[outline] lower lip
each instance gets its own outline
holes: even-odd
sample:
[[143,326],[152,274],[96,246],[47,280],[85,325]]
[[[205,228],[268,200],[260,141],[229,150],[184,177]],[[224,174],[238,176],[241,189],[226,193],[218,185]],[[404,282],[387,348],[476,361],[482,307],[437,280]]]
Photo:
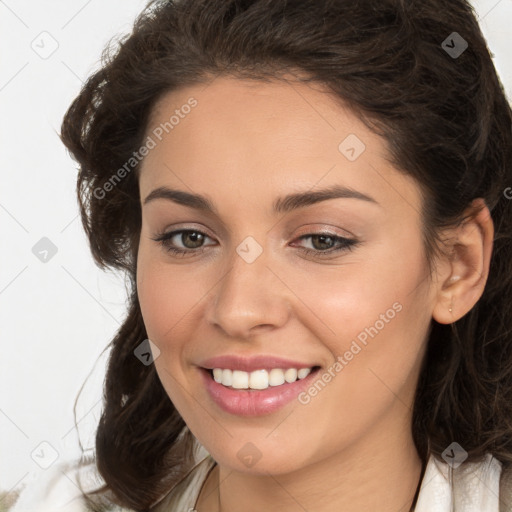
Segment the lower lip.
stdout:
[[203,378],[208,392],[212,400],[224,411],[235,415],[244,416],[255,416],[269,414],[274,412],[280,409],[295,399],[301,392],[306,390],[317,376],[319,369],[312,372],[306,377],[291,383],[286,383],[279,386],[269,387],[264,390],[238,390],[224,386],[215,381],[208,370],[201,369],[202,378]]

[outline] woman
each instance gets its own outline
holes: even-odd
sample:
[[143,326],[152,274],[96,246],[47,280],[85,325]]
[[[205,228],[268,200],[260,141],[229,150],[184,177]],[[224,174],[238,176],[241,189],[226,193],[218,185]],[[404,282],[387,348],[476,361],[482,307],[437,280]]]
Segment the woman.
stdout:
[[96,467],[106,486],[85,490],[79,510],[114,504],[124,510],[227,512],[242,510],[323,511],[512,511],[509,470],[512,460],[512,211],[508,191],[512,183],[512,114],[471,7],[464,0],[272,1],[183,0],[151,3],[137,21],[133,32],[85,85],[62,121],[62,140],[80,165],[78,188],[83,223],[97,264],[126,271],[132,286],[128,316],[113,341],[105,388],[105,405],[96,437]]

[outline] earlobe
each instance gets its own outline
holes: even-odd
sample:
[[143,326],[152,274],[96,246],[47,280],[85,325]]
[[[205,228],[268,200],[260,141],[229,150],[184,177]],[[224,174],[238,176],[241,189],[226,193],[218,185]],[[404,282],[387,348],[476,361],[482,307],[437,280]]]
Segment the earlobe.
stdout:
[[490,212],[483,199],[479,198],[474,200],[465,215],[466,219],[461,225],[449,229],[445,236],[447,248],[446,255],[450,269],[449,275],[440,281],[432,316],[438,323],[449,324],[458,320],[470,311],[483,294],[489,271],[494,233],[493,221]]

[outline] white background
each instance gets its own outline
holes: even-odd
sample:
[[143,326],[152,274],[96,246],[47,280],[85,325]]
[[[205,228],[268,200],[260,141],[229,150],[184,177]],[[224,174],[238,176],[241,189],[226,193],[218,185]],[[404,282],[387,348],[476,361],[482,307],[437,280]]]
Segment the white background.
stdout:
[[[0,190],[1,255],[0,278],[0,490],[8,491],[27,481],[27,475],[43,471],[36,462],[43,465],[51,462],[53,455],[65,460],[79,455],[77,431],[74,427],[73,406],[80,387],[94,368],[77,408],[81,439],[86,447],[92,446],[101,405],[101,389],[106,355],[98,359],[124,318],[126,294],[123,277],[100,271],[92,261],[79,218],[75,192],[76,165],[67,154],[58,136],[63,115],[86,77],[98,66],[102,49],[112,36],[128,32],[135,17],[146,4],[146,0],[53,0],[44,2],[33,0],[0,0],[0,39],[1,43],[0,96],[1,185]],[[510,99],[512,95],[512,68],[510,27],[512,23],[512,0],[478,0],[474,4],[497,67]],[[43,237],[50,238],[58,252],[44,264],[32,252],[33,246]],[[55,47],[54,54],[44,55]]]

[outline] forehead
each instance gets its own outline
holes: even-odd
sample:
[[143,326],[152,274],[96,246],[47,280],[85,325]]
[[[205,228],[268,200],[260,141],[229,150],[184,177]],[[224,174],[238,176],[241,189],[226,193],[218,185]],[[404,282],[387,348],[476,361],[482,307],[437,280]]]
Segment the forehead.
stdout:
[[[365,138],[371,137],[378,144],[384,146],[384,141],[372,134],[342,100],[331,93],[320,83],[303,83],[292,80],[274,80],[269,82],[223,77],[218,77],[208,83],[191,85],[165,94],[154,106],[148,124],[148,132],[161,127],[170,121],[173,126],[162,134],[164,138],[168,131],[173,133],[177,143],[180,139],[180,134],[188,137],[186,119],[193,119],[195,138],[206,135],[210,138],[217,135],[237,134],[233,141],[233,148],[242,136],[258,136],[258,142],[262,143],[266,133],[267,142],[274,142],[278,146],[283,139],[288,143],[297,140],[298,150],[302,147],[300,140],[318,141],[336,134],[336,138],[345,131],[350,130]],[[221,132],[211,129],[216,126],[222,128]],[[191,103],[196,104],[191,108],[187,107]]]
[[235,201],[263,198],[289,192],[338,184],[397,201],[401,198],[416,203],[419,199],[416,182],[391,167],[385,140],[369,130],[353,111],[319,84],[279,81],[266,82],[219,77],[207,84],[197,84],[168,93],[159,100],[152,111],[145,135],[155,140],[155,146],[141,163],[141,198],[158,186],[172,185],[213,196],[220,190],[225,197],[231,194]]

